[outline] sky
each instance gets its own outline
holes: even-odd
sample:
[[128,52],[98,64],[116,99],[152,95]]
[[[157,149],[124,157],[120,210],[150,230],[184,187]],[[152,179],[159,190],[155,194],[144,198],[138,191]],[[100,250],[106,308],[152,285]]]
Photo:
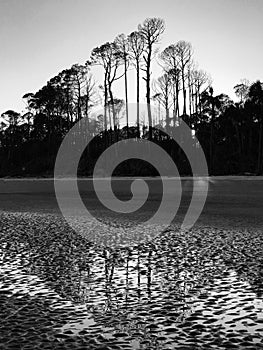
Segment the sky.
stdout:
[[[84,64],[89,58],[92,49],[108,41],[113,41],[116,36],[121,33],[128,34],[137,29],[138,24],[148,17],[160,17],[164,19],[166,28],[159,46],[161,51],[170,44],[175,43],[180,40],[190,41],[194,50],[194,57],[200,67],[212,76],[215,93],[225,93],[234,98],[233,88],[241,79],[245,78],[252,82],[258,79],[263,81],[263,0],[107,0],[103,1],[77,0],[0,0],[0,114],[10,109],[20,112],[25,109],[25,102],[21,99],[25,93],[38,91],[51,78],[62,70],[71,66],[76,63]],[[116,85],[116,95],[118,95],[122,89]],[[135,102],[135,91],[131,96],[131,102]],[[133,92],[132,78],[128,89]],[[102,83],[99,75],[95,77],[98,83]]]

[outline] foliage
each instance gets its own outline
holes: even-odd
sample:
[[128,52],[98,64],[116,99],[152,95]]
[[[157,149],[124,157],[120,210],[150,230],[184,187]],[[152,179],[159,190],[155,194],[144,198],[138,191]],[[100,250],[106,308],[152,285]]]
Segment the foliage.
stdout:
[[[240,102],[234,103],[224,92],[215,96],[210,76],[198,67],[194,59],[191,43],[181,40],[174,44],[169,44],[158,56],[156,50],[165,28],[164,20],[157,18],[147,18],[131,35],[119,34],[113,42],[107,42],[93,49],[90,57],[84,65],[76,64],[60,72],[35,93],[30,92],[23,94],[23,99],[26,104],[26,112],[19,113],[10,109],[1,114],[0,135],[0,176],[52,175],[56,154],[63,138],[73,125],[84,118],[86,127],[84,131],[89,136],[99,135],[93,141],[91,146],[84,153],[80,166],[80,173],[92,175],[92,167],[103,150],[113,143],[126,138],[130,138],[139,143],[141,138],[147,138],[157,143],[167,151],[176,162],[180,172],[184,174],[191,174],[189,165],[177,145],[172,140],[171,136],[180,133],[181,120],[187,123],[199,140],[199,144],[192,143],[192,147],[203,147],[209,166],[210,174],[235,174],[248,173],[263,174],[263,84],[259,81],[251,84],[244,79],[233,87]],[[128,70],[136,70],[136,90],[137,112],[136,121],[131,122],[128,112]],[[134,161],[129,165],[119,166],[115,173],[122,175],[156,174],[149,168],[138,161]],[[141,88],[140,84],[143,79],[146,84],[147,122],[145,118],[145,111],[140,111]],[[115,81],[124,77],[125,101],[114,94]],[[91,71],[95,65],[100,66],[104,73],[103,84],[96,84]],[[152,80],[152,65],[157,61],[163,70],[161,76]],[[104,108],[104,113],[95,113],[97,108]],[[126,115],[126,125],[121,127],[122,119]],[[156,129],[156,125],[163,128],[163,133]]]

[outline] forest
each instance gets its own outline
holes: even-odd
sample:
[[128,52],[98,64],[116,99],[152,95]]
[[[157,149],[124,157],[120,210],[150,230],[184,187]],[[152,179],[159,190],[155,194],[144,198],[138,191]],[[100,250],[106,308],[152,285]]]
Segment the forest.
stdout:
[[[63,70],[51,79],[38,92],[26,92],[22,97],[26,105],[26,112],[20,113],[13,110],[7,110],[1,114],[0,136],[0,176],[52,176],[57,152],[64,137],[75,124],[85,117],[85,133],[89,138],[95,136],[79,162],[79,175],[90,176],[97,158],[109,145],[124,139],[133,139],[136,143],[143,139],[147,139],[163,147],[174,159],[181,175],[191,175],[191,169],[184,154],[173,140],[171,136],[180,134],[180,124],[182,120],[192,129],[192,135],[181,135],[192,142],[192,147],[202,147],[206,157],[210,175],[236,175],[247,174],[260,175],[263,171],[262,153],[263,135],[263,83],[259,81],[251,82],[242,78],[233,88],[239,102],[235,102],[225,93],[215,94],[211,77],[208,73],[199,68],[194,58],[194,51],[191,43],[183,40],[178,41],[161,50],[160,44],[165,31],[164,19],[158,18],[147,18],[130,35],[120,34],[111,42],[107,42],[93,49],[85,64],[75,64]],[[114,175],[158,175],[152,167],[138,160],[119,165]],[[134,73],[136,104],[136,115],[134,119],[128,107],[130,102],[129,79],[130,70]],[[123,99],[117,96],[115,87],[117,81],[123,82]],[[160,76],[153,76],[152,67],[156,62],[162,71]],[[99,69],[103,78],[97,83],[93,73],[93,69]],[[141,107],[143,103],[147,105],[146,114]],[[198,141],[194,141],[194,134]]]

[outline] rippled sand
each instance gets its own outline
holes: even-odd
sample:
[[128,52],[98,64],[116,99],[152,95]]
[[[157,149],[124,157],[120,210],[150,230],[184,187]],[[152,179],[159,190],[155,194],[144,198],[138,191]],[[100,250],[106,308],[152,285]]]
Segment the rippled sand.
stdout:
[[188,232],[182,232],[175,226],[149,241],[127,248],[103,248],[74,233],[61,218],[54,214],[10,213],[1,212],[0,235],[0,348],[9,349],[168,349],[263,349],[263,343],[263,263],[263,235],[260,229],[240,229],[226,230],[203,226],[197,227]]

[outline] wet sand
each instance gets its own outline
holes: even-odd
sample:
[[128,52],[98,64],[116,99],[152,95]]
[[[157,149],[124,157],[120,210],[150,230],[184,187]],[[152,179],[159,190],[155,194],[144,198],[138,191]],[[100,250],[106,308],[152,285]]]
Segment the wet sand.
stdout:
[[[195,180],[199,183],[200,192],[202,192],[202,182],[207,182],[209,187],[206,203],[198,223],[199,224],[220,226],[222,228],[229,228],[238,226],[263,228],[263,177],[230,177],[220,177],[200,178]],[[2,179],[0,182],[0,210],[11,211],[21,211],[45,213],[60,213],[56,200],[54,188],[53,179]],[[94,193],[91,179],[81,179],[79,183],[80,192],[83,200],[89,210],[99,217],[103,217],[112,214],[99,203]],[[145,178],[150,187],[151,195],[145,206],[136,213],[126,217],[131,221],[141,217],[148,217],[155,211],[161,196],[161,190],[159,178]],[[192,194],[192,178],[182,178],[182,197],[179,210],[175,218],[175,222],[180,222],[187,211]],[[132,182],[132,178],[117,178],[113,180],[113,189],[118,197],[123,200],[130,199],[129,190]],[[65,194],[69,202],[71,199],[71,192]],[[169,204],[173,209],[173,200]]]
[[[104,249],[72,231],[60,215],[54,194],[45,187],[33,193],[1,193],[0,250],[0,305],[0,349],[31,349],[35,348],[52,349],[195,349],[263,349],[263,237],[262,233],[263,183],[261,179],[210,179],[208,199],[199,221],[189,232],[182,232],[178,227],[187,208],[191,194],[191,179],[185,179],[183,185],[183,198],[179,213],[169,229],[149,240],[131,247]],[[83,191],[83,198],[88,207],[98,216],[128,228],[138,220],[142,220],[154,210],[158,197],[157,189],[145,211],[132,218],[113,217],[105,208],[101,208],[89,191]],[[120,197],[124,198],[121,187],[117,186]]]

